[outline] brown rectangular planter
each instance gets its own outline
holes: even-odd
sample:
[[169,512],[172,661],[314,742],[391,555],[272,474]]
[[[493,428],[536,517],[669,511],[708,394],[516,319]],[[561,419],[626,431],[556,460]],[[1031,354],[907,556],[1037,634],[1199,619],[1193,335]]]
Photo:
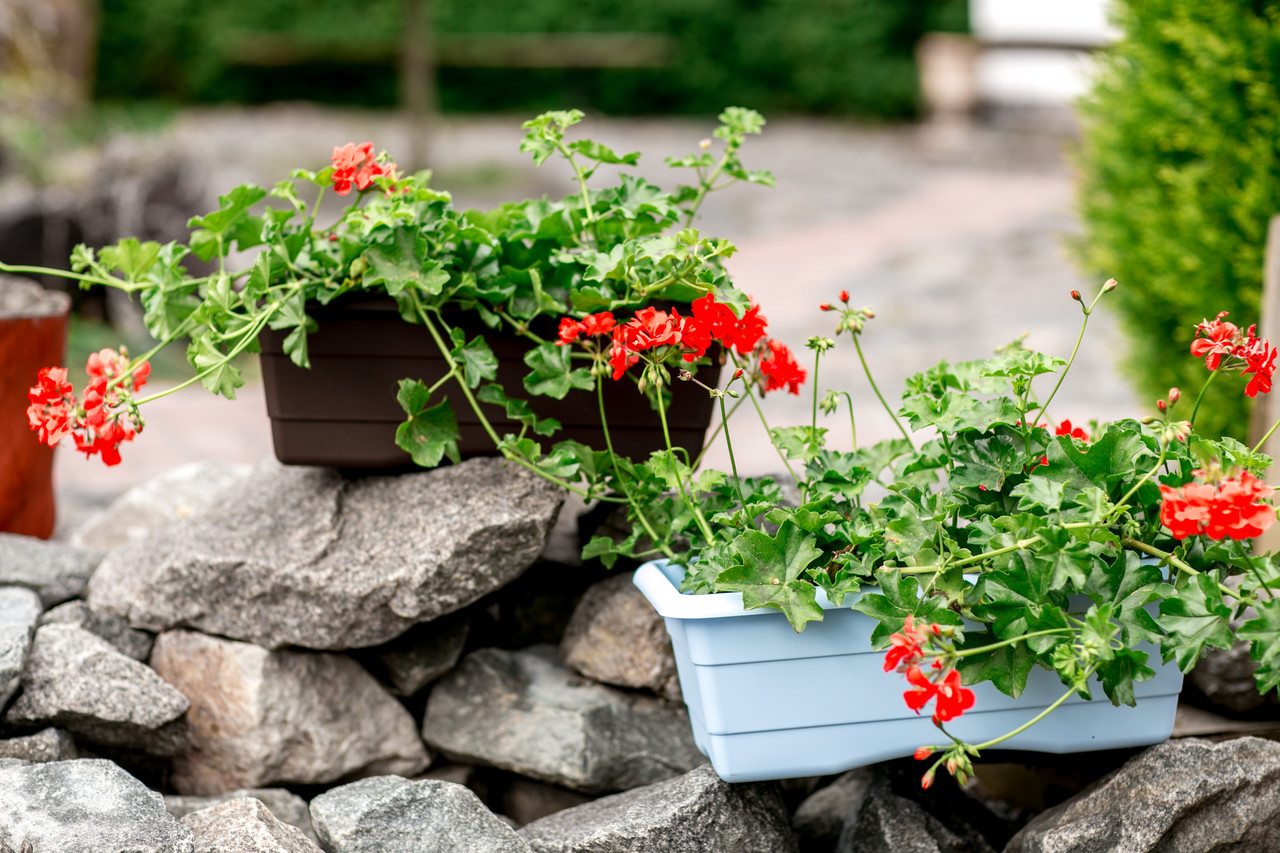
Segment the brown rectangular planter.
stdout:
[[[396,401],[399,380],[409,378],[431,384],[447,374],[448,367],[425,328],[402,321],[391,298],[371,297],[338,305],[308,307],[308,313],[320,327],[307,339],[311,369],[298,368],[283,351],[284,332],[264,331],[260,337],[263,380],[276,457],[283,463],[372,469],[412,465],[409,455],[395,445],[395,431],[406,416]],[[454,324],[471,336],[483,334],[499,361],[497,380],[510,396],[527,398],[537,415],[560,420],[563,429],[548,441],[573,439],[598,449],[606,448],[594,391],[573,390],[562,400],[524,394],[522,381],[528,370],[523,361],[529,342],[512,334],[498,334],[484,326],[478,318],[460,316]],[[628,378],[605,385],[605,409],[616,452],[640,459],[665,446],[658,416]],[[691,383],[675,383],[668,419],[673,443],[695,456],[701,449],[714,406],[706,391]],[[493,455],[497,452],[456,385],[440,389],[448,396],[462,434],[458,447],[463,457]],[[520,423],[508,420],[502,408],[488,405],[484,412],[499,434],[519,432]],[[719,376],[718,365],[699,371],[698,378],[713,387]]]

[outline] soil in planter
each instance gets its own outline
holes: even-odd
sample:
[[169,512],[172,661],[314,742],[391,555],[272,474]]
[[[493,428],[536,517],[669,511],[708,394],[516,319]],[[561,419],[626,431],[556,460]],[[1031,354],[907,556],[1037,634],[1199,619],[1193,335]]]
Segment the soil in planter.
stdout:
[[[377,297],[339,305],[315,306],[307,310],[320,327],[307,339],[311,369],[297,368],[283,352],[283,332],[263,331],[261,361],[267,409],[271,419],[275,456],[283,463],[361,469],[386,469],[411,465],[409,456],[395,445],[395,431],[405,416],[395,399],[400,379],[413,378],[431,384],[447,374],[448,368],[425,328],[402,321],[392,299]],[[563,428],[548,441],[574,439],[597,449],[606,449],[594,391],[574,390],[562,400],[525,395],[521,381],[528,371],[523,361],[529,342],[513,334],[497,335],[476,317],[460,316],[450,321],[470,337],[483,334],[498,360],[497,380],[511,397],[526,397],[538,416],[556,418]],[[642,459],[665,446],[659,417],[629,379],[605,384],[604,402],[614,448],[621,454]],[[695,456],[701,451],[714,406],[707,392],[693,383],[676,382],[668,415],[672,442]],[[458,445],[462,457],[496,455],[493,444],[456,386],[443,388],[451,403],[462,435]],[[500,407],[486,406],[484,411],[499,435],[519,432],[519,422],[508,420]],[[713,387],[719,378],[719,366],[699,370],[697,379]],[[546,333],[554,338],[554,324]]]
[[65,360],[67,321],[71,300],[66,293],[48,291],[28,280],[9,276],[0,276],[0,531],[47,538],[53,533],[56,517],[52,472],[54,449],[39,442],[26,417],[27,392],[35,384],[39,368],[63,364]]

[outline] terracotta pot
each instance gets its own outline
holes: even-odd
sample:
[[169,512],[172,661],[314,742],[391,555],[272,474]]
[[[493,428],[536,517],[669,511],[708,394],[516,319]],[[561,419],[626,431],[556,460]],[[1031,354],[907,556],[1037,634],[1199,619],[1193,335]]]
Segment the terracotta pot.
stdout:
[[67,294],[45,290],[29,280],[0,275],[0,531],[49,538],[55,527],[55,499],[52,476],[54,449],[40,443],[30,427],[26,413],[28,389],[35,384],[40,367],[62,365],[65,361],[67,324],[71,301]]
[[[449,371],[425,328],[402,321],[390,298],[373,297],[340,305],[312,306],[307,311],[320,327],[307,340],[311,369],[297,368],[283,352],[284,332],[264,331],[260,338],[264,390],[276,457],[283,463],[372,469],[412,465],[409,455],[395,446],[395,431],[405,416],[395,399],[400,379],[413,378],[431,384]],[[665,446],[658,415],[630,381],[621,381],[605,387],[605,410],[615,451],[640,459]],[[575,439],[600,450],[606,448],[594,391],[574,391],[561,400],[544,397],[527,397],[537,415],[559,420],[563,428],[549,440]],[[695,455],[701,451],[714,404],[705,391],[692,383],[676,383],[668,419],[673,443]],[[515,335],[497,335],[474,317],[461,316],[453,323],[471,336],[483,334],[499,361],[497,380],[512,396],[526,397],[521,383],[528,370],[523,361],[529,342]],[[464,457],[496,454],[492,443],[456,386],[443,389],[453,408],[462,435],[458,448]],[[520,431],[518,422],[508,420],[500,407],[486,406],[486,415],[499,434]],[[713,387],[719,376],[719,366],[700,371],[697,378]],[[554,324],[546,332],[554,336]]]

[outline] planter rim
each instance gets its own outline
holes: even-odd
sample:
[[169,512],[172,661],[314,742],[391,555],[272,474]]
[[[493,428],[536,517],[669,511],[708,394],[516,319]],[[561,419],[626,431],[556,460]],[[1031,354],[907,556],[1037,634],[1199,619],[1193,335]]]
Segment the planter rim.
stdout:
[[[666,559],[649,561],[637,568],[633,574],[633,582],[659,614],[665,618],[690,619],[707,619],[778,614],[777,610],[763,607],[752,610],[745,610],[741,592],[698,594],[681,593],[678,586],[685,570]],[[844,603],[839,608],[828,599],[823,589],[816,588],[816,600],[823,610],[847,609],[850,602],[858,598],[859,593],[854,592],[846,595]]]

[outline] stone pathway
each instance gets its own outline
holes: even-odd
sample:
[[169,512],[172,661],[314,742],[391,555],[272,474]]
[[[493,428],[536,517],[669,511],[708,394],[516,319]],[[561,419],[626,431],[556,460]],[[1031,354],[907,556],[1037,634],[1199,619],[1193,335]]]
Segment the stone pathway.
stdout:
[[[903,378],[939,360],[977,358],[1026,331],[1031,345],[1067,357],[1079,330],[1080,311],[1067,295],[1073,287],[1089,294],[1099,283],[1083,281],[1062,247],[1075,230],[1065,135],[985,127],[943,139],[925,127],[868,127],[810,119],[777,119],[743,150],[746,166],[773,170],[777,188],[735,187],[708,200],[700,228],[736,241],[741,251],[728,264],[737,285],[761,301],[772,332],[808,360],[803,341],[814,334],[830,334],[830,317],[816,308],[848,288],[853,303],[877,310],[863,343],[882,391],[894,395]],[[407,128],[392,116],[287,105],[250,110],[214,110],[186,113],[162,136],[126,142],[155,155],[179,149],[200,164],[210,199],[242,179],[270,184],[294,165],[325,163],[332,145],[368,139],[393,152],[407,149]],[[65,524],[164,470],[194,459],[253,461],[271,453],[269,429],[260,387],[250,385],[231,403],[193,387],[146,407],[147,430],[113,470],[61,449],[56,469]],[[435,132],[431,150],[437,185],[451,190],[460,206],[482,206],[513,198],[568,192],[566,176],[551,163],[535,170],[518,150],[521,117],[448,118]],[[1139,413],[1131,392],[1115,373],[1120,355],[1112,318],[1101,312],[1094,317],[1072,379],[1062,389],[1050,415],[1079,422]],[[640,172],[663,186],[672,184],[661,158],[691,152],[713,126],[706,120],[588,119],[583,132],[620,150],[644,150]],[[821,387],[848,387],[855,395],[860,443],[888,436],[894,429],[867,387],[852,347],[844,346],[822,364]],[[757,474],[779,468],[761,430],[744,417],[734,430],[741,468]],[[765,408],[779,424],[807,421],[811,398],[774,394]],[[844,421],[832,421],[833,434],[848,435]],[[711,454],[712,464],[726,463],[722,449]]]

